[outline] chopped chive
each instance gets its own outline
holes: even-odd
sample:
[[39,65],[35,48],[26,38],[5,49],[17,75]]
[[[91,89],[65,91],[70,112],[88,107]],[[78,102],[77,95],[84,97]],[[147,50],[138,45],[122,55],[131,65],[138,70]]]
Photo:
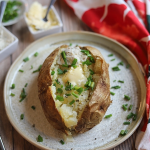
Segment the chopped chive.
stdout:
[[116,59],[112,59],[109,61],[114,61]]
[[122,65],[123,66],[124,65],[122,61],[117,64],[118,65]]
[[77,90],[77,91],[79,95],[83,92],[83,88],[82,87],[78,89]]
[[112,81],[115,82],[116,82],[116,80]]
[[41,70],[42,65],[40,65],[37,70],[34,70],[33,73],[38,72]]
[[120,71],[120,68],[117,66],[116,66],[111,69],[114,71]]
[[137,118],[137,114],[134,114],[133,116],[133,120],[134,122]]
[[73,90],[77,90],[81,87],[78,87],[76,84],[73,88]]
[[131,66],[128,64],[127,63],[126,68],[129,68]]
[[43,138],[39,135],[37,138],[37,142],[43,142]]
[[63,85],[61,85],[61,88],[63,88]]
[[56,84],[55,83],[52,85],[56,87]]
[[65,51],[61,51],[63,52],[61,54],[64,61],[67,66],[66,54]]
[[130,125],[130,122],[125,122],[122,124],[126,125]]
[[26,83],[24,87],[27,87],[28,83]]
[[90,87],[91,87],[93,91],[95,84],[94,82],[93,82],[92,81]]
[[90,74],[91,75],[95,74],[94,73],[94,71],[90,69],[89,68]]
[[57,94],[56,99],[60,101],[64,101],[63,97],[62,97],[58,95]]
[[126,108],[128,105],[129,104],[125,104]]
[[117,85],[118,86],[114,86],[110,88],[112,89],[117,89],[121,88],[121,87]]
[[80,51],[89,57],[91,56],[91,55],[88,50],[82,50]]
[[124,136],[125,135],[126,135],[128,131],[126,130],[121,130],[120,135]]
[[25,62],[29,61],[29,58],[27,57],[22,60]]
[[65,90],[68,91],[72,90],[73,89],[73,85],[71,83],[67,82],[65,85]]
[[110,115],[106,115],[105,118],[108,118],[112,117],[112,114],[108,114]]
[[21,114],[20,117],[21,120],[25,119],[24,118],[24,114]]
[[36,108],[35,106],[31,106],[31,107],[34,111]]
[[131,110],[133,106],[134,105],[130,105],[129,108],[129,110]]
[[123,83],[124,83],[124,81],[118,80],[118,82]]
[[64,94],[67,96],[71,96],[71,94]]
[[12,84],[11,89],[15,89],[15,84]]
[[21,93],[20,96],[21,100],[20,98],[19,102],[22,102],[26,97],[27,96],[24,88],[23,88]]
[[72,65],[72,66],[74,69],[77,68],[77,65]]
[[73,91],[72,94],[72,95],[77,98],[78,98],[78,94],[77,96]]
[[37,52],[33,55],[36,57],[40,54]]
[[122,105],[122,107],[124,110],[125,112],[127,110],[127,106],[126,105]]
[[65,74],[67,71],[65,68],[63,72]]
[[61,93],[59,94],[63,93],[63,90],[60,88],[58,88],[57,91],[57,93]]
[[31,69],[33,69],[33,65],[31,65]]
[[91,86],[91,83],[93,82],[89,81],[88,84],[88,86]]
[[93,63],[88,60],[85,61],[81,63],[84,65],[85,64],[88,66],[92,64]]
[[24,71],[20,69],[19,72],[24,72]]
[[71,66],[76,65],[77,61],[77,59],[75,57],[74,60],[72,62]]
[[69,46],[72,46],[72,43],[70,43]]
[[54,69],[51,73],[51,75],[54,75],[55,73]]
[[59,79],[55,79],[55,82],[58,84],[60,84],[58,80]]
[[64,74],[64,73],[59,67],[57,70],[58,75]]
[[16,95],[12,93],[9,95],[12,96],[12,97]]
[[63,140],[60,140],[60,142],[63,146],[65,144]]
[[129,100],[130,100],[130,97],[126,95],[124,95],[124,99]]
[[66,64],[61,65],[64,67],[68,67],[68,65]]
[[132,118],[134,115],[132,112],[127,116],[127,120]]
[[89,90],[89,87],[88,87],[83,90],[85,91]]
[[72,105],[75,101],[76,100],[73,100],[68,104]]
[[109,54],[108,57],[114,56],[113,55],[113,54]]
[[110,91],[111,96],[112,95],[114,95],[116,94]]

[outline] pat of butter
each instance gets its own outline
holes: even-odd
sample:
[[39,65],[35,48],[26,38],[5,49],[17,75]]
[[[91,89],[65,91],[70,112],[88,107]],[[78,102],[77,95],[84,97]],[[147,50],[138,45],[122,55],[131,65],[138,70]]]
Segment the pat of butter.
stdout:
[[74,85],[81,85],[82,81],[83,82],[85,83],[87,80],[83,73],[83,71],[81,67],[82,66],[78,66],[78,67],[74,69],[75,68],[70,67],[72,68],[66,73],[65,74],[62,79],[65,84],[67,81],[68,81],[72,83]]

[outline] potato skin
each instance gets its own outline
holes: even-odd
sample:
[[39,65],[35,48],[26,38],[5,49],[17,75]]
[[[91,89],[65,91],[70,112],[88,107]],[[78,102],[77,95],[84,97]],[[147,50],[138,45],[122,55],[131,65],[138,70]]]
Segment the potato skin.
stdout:
[[[95,48],[88,46],[80,48],[89,50],[92,55],[96,61],[95,64],[94,70],[95,74],[98,78],[97,84],[93,92],[93,93],[89,99],[89,103],[85,108],[75,128],[75,132],[78,133],[83,133],[89,130],[99,123],[102,119],[107,109],[111,103],[110,96],[110,85],[108,68],[109,66],[105,61],[101,53]],[[38,77],[38,93],[41,104],[45,115],[50,124],[55,128],[67,134],[66,130],[67,130],[62,118],[57,109],[55,106],[55,103],[53,99],[50,86],[52,85],[52,81],[50,73],[51,66],[60,49],[60,48],[64,48],[69,47],[66,45],[62,45],[61,47],[54,50],[46,59],[43,64]]]

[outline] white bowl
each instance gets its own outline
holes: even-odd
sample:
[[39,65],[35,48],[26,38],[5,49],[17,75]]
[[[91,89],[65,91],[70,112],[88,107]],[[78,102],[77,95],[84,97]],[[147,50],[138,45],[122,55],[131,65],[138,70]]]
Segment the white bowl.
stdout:
[[[54,7],[53,5],[51,8],[56,16],[57,20],[58,20],[59,24],[55,26],[50,28],[50,29],[45,30],[41,30],[35,31],[31,28],[33,27],[30,27],[27,20],[26,13],[24,15],[25,20],[29,30],[32,35],[33,35],[34,39],[38,39],[45,36],[52,34],[61,32],[61,30],[63,26],[63,25],[59,16],[55,8]],[[45,6],[44,8],[46,8]]]
[[0,62],[15,51],[16,50],[18,45],[18,41],[17,37],[14,36],[10,31],[5,28],[6,27],[1,26],[0,28],[2,28],[7,35],[9,37],[13,37],[14,39],[14,41],[4,48],[5,49],[0,50]]
[[26,10],[26,7],[27,3],[26,3],[22,0],[21,0],[22,4],[21,6],[18,6],[19,10],[18,12],[18,16],[17,17],[13,19],[8,21],[9,22],[2,22],[3,27],[4,26],[7,26],[12,25],[16,23],[22,19],[24,14]]

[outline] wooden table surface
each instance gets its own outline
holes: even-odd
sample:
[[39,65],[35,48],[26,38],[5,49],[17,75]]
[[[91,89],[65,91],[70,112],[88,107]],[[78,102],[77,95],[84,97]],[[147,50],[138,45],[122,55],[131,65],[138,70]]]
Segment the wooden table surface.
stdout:
[[[34,146],[27,141],[22,137],[19,134],[12,126],[9,121],[6,115],[4,107],[3,92],[3,90],[5,78],[10,67],[15,60],[29,44],[31,44],[34,40],[27,27],[24,20],[23,19],[14,25],[7,27],[14,35],[18,37],[19,41],[19,45],[16,51],[15,52],[0,63],[0,134],[2,137],[6,150],[40,150]],[[63,23],[63,27],[62,32],[73,31],[78,30],[91,31],[83,22],[78,19],[70,8],[61,0],[56,0],[58,1],[54,5]],[[135,150],[135,138],[137,134],[137,129],[136,131],[131,137],[121,144],[110,150]],[[47,0],[37,0],[43,5],[47,5],[49,1]],[[33,0],[28,0],[28,4],[32,3]]]

